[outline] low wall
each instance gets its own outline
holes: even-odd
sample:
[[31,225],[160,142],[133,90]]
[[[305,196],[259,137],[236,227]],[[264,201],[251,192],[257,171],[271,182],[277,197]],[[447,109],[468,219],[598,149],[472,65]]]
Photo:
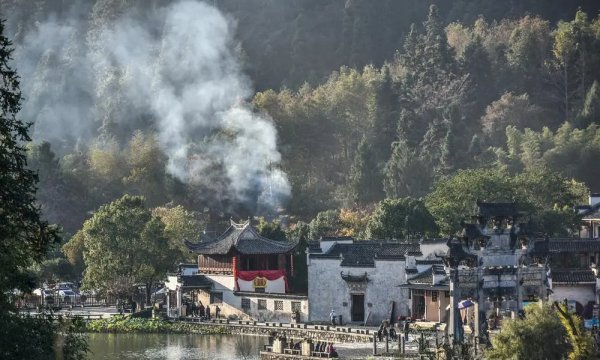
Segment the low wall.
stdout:
[[[322,358],[303,356],[299,355],[281,354],[269,352],[260,352],[260,359],[263,360],[281,360],[304,359],[309,360],[314,359],[320,359]],[[355,358],[357,359],[350,358],[346,358],[344,359],[353,360],[364,360],[364,358]]]
[[270,336],[274,331],[280,336],[285,336],[289,338],[298,339],[308,338],[314,341],[325,341],[337,343],[368,343],[372,342],[373,336],[372,331],[362,329],[332,328],[328,331],[326,326],[301,325],[297,325],[292,328],[289,324],[282,324],[280,327],[278,323],[260,324],[240,324],[236,321],[229,321],[229,325],[224,319],[220,322],[216,322],[212,323],[184,321],[185,323],[199,327],[200,329],[204,328],[223,327],[228,334],[239,334],[265,336]]

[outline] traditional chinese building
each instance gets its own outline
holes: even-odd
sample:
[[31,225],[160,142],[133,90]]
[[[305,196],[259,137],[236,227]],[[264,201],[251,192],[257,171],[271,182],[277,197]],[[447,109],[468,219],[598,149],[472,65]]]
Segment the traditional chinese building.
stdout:
[[297,244],[293,242],[273,240],[260,236],[250,220],[241,224],[231,221],[229,228],[221,235],[213,239],[206,239],[198,243],[185,242],[190,251],[198,254],[197,275],[172,277],[167,285],[174,295],[178,316],[186,315],[181,313],[181,305],[186,292],[188,298],[200,301],[203,305],[214,304],[220,307],[224,316],[233,315],[240,317],[246,316],[261,321],[283,319],[288,322],[294,309],[304,314],[308,312],[306,297],[290,294],[288,276],[294,276],[293,252]]
[[[449,277],[450,283],[451,310],[449,314],[449,334],[455,334],[455,339],[461,339],[464,330],[463,324],[469,325],[477,337],[480,331],[488,327],[493,328],[501,326],[503,319],[514,317],[527,302],[546,300],[549,293],[549,285],[547,277],[548,265],[544,258],[532,256],[532,251],[535,247],[537,236],[529,230],[529,225],[518,222],[523,216],[516,203],[486,203],[477,201],[477,212],[472,218],[471,223],[463,223],[463,230],[460,238],[448,240],[448,253],[443,257]],[[459,309],[459,301],[469,300],[475,305],[466,311]]]
[[[428,261],[434,261],[437,265],[436,255],[445,252],[446,241],[378,241],[374,240],[356,241],[348,237],[339,238],[329,237],[309,243],[308,265],[310,317],[311,322],[329,321],[329,315],[332,309],[341,316],[344,323],[351,323],[377,325],[382,321],[399,316],[411,316],[411,289],[405,287],[407,280],[407,273],[414,271],[408,278],[419,273],[418,269],[424,272],[433,266]],[[437,277],[438,268],[436,267],[436,274],[431,276]]]

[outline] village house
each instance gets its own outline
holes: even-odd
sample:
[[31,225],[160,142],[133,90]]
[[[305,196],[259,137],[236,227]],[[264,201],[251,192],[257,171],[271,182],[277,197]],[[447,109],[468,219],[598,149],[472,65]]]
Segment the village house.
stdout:
[[184,305],[185,299],[199,301],[204,305],[219,306],[222,316],[234,316],[240,318],[250,318],[260,321],[282,321],[289,322],[294,312],[300,313],[300,321],[306,321],[308,312],[308,302],[306,296],[291,294],[289,288],[288,277],[294,276],[293,252],[297,244],[293,242],[273,240],[260,236],[250,220],[241,224],[231,221],[229,228],[221,235],[213,239],[204,239],[198,244],[185,241],[188,249],[198,255],[197,274],[193,275],[181,274],[170,276],[166,285],[169,291],[168,301],[169,315],[173,317],[187,316]]
[[576,206],[576,210],[577,210],[582,219],[582,226],[579,234],[580,238],[600,238],[600,194],[596,193],[590,193],[589,198],[589,203],[585,205],[580,205]]
[[376,325],[387,319],[403,316],[410,316],[413,307],[409,289],[402,287],[411,276],[425,273],[437,263],[436,254],[445,253],[446,241],[437,241],[421,242],[413,240],[409,242],[389,241],[356,241],[348,237],[340,238],[328,237],[309,243],[308,256],[308,266],[310,322],[328,321],[331,310],[342,317],[343,323],[365,323],[369,325]]

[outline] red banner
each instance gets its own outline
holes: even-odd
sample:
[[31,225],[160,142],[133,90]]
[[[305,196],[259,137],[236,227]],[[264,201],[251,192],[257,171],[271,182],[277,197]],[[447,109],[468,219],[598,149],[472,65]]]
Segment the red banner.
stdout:
[[[237,285],[237,278],[246,281],[252,281],[257,278],[265,278],[268,280],[273,281],[279,279],[283,276],[285,283],[285,288],[287,293],[289,291],[286,273],[285,270],[271,270],[249,271],[237,271],[236,283]],[[238,287],[239,290],[239,284]]]

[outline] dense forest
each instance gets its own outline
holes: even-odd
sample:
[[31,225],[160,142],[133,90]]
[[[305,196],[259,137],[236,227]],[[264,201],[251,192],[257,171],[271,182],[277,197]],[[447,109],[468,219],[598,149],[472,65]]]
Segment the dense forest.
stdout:
[[[350,235],[362,238],[390,238],[452,235],[463,217],[470,215],[475,200],[518,201],[537,215],[539,229],[552,235],[569,236],[578,228],[572,206],[586,201],[588,190],[600,191],[596,166],[600,153],[600,19],[597,1],[566,2],[558,0],[499,1],[469,0],[289,0],[140,1],[128,0],[0,0],[0,16],[7,19],[5,32],[15,44],[14,63],[21,76],[25,102],[19,116],[33,124],[33,141],[28,147],[29,166],[40,173],[38,200],[48,221],[63,226],[72,259],[85,221],[102,206],[127,195],[143,196],[151,211],[164,217],[168,226],[195,221],[217,232],[221,220],[259,216],[269,219],[283,216],[285,225],[303,222],[305,236]],[[171,238],[194,237],[195,231],[171,229]],[[262,224],[263,231],[276,231],[267,223]]]

